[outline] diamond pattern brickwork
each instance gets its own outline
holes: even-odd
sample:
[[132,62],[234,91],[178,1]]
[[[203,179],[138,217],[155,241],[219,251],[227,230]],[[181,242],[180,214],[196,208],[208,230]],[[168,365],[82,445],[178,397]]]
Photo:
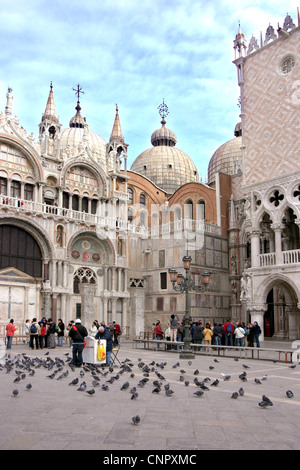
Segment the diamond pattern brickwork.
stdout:
[[[243,107],[244,119],[244,140],[245,148],[244,170],[246,186],[263,180],[288,174],[300,169],[300,42],[299,37],[300,31],[297,27],[288,38],[276,40],[245,59],[244,66],[244,103]],[[296,59],[295,65],[290,72],[284,74],[279,66],[287,55],[293,55]]]

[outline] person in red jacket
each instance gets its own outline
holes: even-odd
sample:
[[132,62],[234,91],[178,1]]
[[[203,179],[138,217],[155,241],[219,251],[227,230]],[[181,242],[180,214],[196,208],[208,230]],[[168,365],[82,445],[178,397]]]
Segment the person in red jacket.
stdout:
[[118,324],[114,321],[113,320],[114,336],[114,345],[118,345],[119,344],[118,341],[118,337],[120,334],[121,328],[120,330],[120,325]]
[[[155,339],[158,340],[163,340],[164,334],[162,330],[160,325],[160,321],[158,320],[156,324],[155,331]],[[157,349],[160,349],[160,346],[157,342]]]
[[233,346],[233,336],[235,328],[233,324],[230,320],[227,320],[223,327],[224,327],[225,345],[228,345]]
[[16,331],[16,328],[13,323],[14,323],[14,320],[12,318],[8,324],[7,324],[6,328],[6,332],[7,342],[6,349],[11,349],[12,340],[14,336],[14,332]]

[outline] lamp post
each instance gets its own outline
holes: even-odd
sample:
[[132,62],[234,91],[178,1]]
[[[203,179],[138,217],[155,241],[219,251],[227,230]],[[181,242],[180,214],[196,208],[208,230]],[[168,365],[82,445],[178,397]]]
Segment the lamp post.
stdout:
[[184,337],[184,347],[183,354],[179,355],[183,359],[190,359],[195,357],[191,352],[189,344],[190,343],[189,336],[189,322],[191,318],[190,291],[202,292],[206,291],[210,282],[210,272],[206,271],[202,273],[202,281],[200,287],[196,286],[191,276],[190,268],[191,266],[191,256],[184,256],[182,260],[183,262],[183,266],[186,272],[185,276],[177,272],[176,268],[169,269],[170,279],[173,285],[173,289],[177,292],[185,293],[185,304],[184,327],[185,334]]

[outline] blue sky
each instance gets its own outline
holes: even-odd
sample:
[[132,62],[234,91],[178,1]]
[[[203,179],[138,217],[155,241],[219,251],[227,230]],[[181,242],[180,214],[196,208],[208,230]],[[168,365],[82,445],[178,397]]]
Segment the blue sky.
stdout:
[[239,20],[247,41],[253,35],[259,40],[260,30],[264,36],[269,23],[276,29],[278,23],[282,25],[287,13],[291,15],[297,27],[297,1],[267,0],[220,0],[216,1],[186,0],[66,0],[0,0],[1,29],[0,34],[0,110],[5,108],[7,86],[13,88],[14,104],[13,111],[18,117],[22,126],[37,137],[39,124],[48,97],[50,82],[52,81],[57,112],[63,127],[68,127],[69,120],[75,114],[76,98],[72,89],[79,83],[85,93],[81,99],[82,115],[86,117],[91,129],[108,141],[111,132],[117,103],[124,137],[129,146],[129,167],[138,155],[151,146],[150,136],[160,125],[160,117],[157,109],[164,99],[169,109],[167,125],[177,135],[177,147],[189,155],[195,163],[202,179],[206,180],[208,163],[214,151],[223,143],[233,138],[234,127],[239,120],[238,96],[239,92],[234,63],[233,41],[238,30]]

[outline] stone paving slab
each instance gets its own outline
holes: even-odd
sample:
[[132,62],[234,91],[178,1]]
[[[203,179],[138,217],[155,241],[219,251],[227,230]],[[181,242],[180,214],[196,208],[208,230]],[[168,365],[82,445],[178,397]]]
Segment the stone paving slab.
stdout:
[[[106,378],[99,373],[100,383],[93,396],[77,391],[78,386],[85,379],[89,391],[92,387],[92,372],[84,372],[84,377],[80,377],[80,369],[71,370],[67,361],[62,371],[69,371],[68,376],[58,381],[59,372],[53,380],[47,377],[50,373],[45,367],[35,368],[35,376],[29,377],[27,371],[17,367],[7,374],[3,366],[0,372],[0,450],[88,450],[119,451],[158,450],[170,452],[231,449],[284,450],[300,450],[300,364],[292,369],[289,364],[259,360],[224,358],[218,358],[218,363],[210,356],[197,356],[189,363],[174,352],[137,350],[125,343],[118,354],[120,361],[131,360],[131,371],[120,374],[121,368],[115,365],[113,372],[99,366],[99,371],[107,373]],[[52,350],[29,350],[27,345],[13,346],[10,355],[12,359],[18,354],[31,358],[39,357],[45,361],[49,356],[53,361],[57,357],[66,361],[72,349],[66,346]],[[193,383],[196,376],[200,382],[208,376],[211,380],[205,384],[210,389],[200,398],[193,393],[200,388]],[[161,393],[157,394],[152,393],[154,380],[159,380],[155,371],[163,376]],[[264,394],[272,400],[274,406],[263,409],[257,405]],[[138,365],[139,359],[153,369],[147,377]],[[17,384],[13,381],[17,377],[16,370],[24,372],[27,376]],[[235,399],[230,398],[233,392],[238,391],[242,386],[246,394]],[[165,395],[164,386],[167,382],[175,393],[169,397]],[[130,390],[135,385],[139,396],[132,401]],[[141,420],[138,426],[132,425],[132,417],[138,414]],[[242,382],[238,377],[243,371],[247,371],[247,382]],[[150,378],[143,388],[138,387],[138,383],[143,378]],[[294,391],[294,399],[286,398],[287,389]],[[266,373],[267,379],[256,385],[254,378],[261,379]],[[74,386],[69,384],[77,376],[80,383]],[[130,385],[127,390],[120,390],[126,380]],[[180,381],[181,374],[189,383],[189,387]],[[109,385],[109,391],[102,391],[101,384]],[[222,373],[231,375],[230,381],[225,381]],[[14,389],[20,390],[17,397],[11,396]],[[106,382],[109,378],[117,377],[112,384]],[[32,384],[32,390],[25,390],[28,382]],[[215,387],[211,385],[216,378],[220,383]],[[166,363],[162,369],[157,365]],[[248,365],[249,369],[244,369],[243,364]],[[194,376],[196,368],[200,373]]]

